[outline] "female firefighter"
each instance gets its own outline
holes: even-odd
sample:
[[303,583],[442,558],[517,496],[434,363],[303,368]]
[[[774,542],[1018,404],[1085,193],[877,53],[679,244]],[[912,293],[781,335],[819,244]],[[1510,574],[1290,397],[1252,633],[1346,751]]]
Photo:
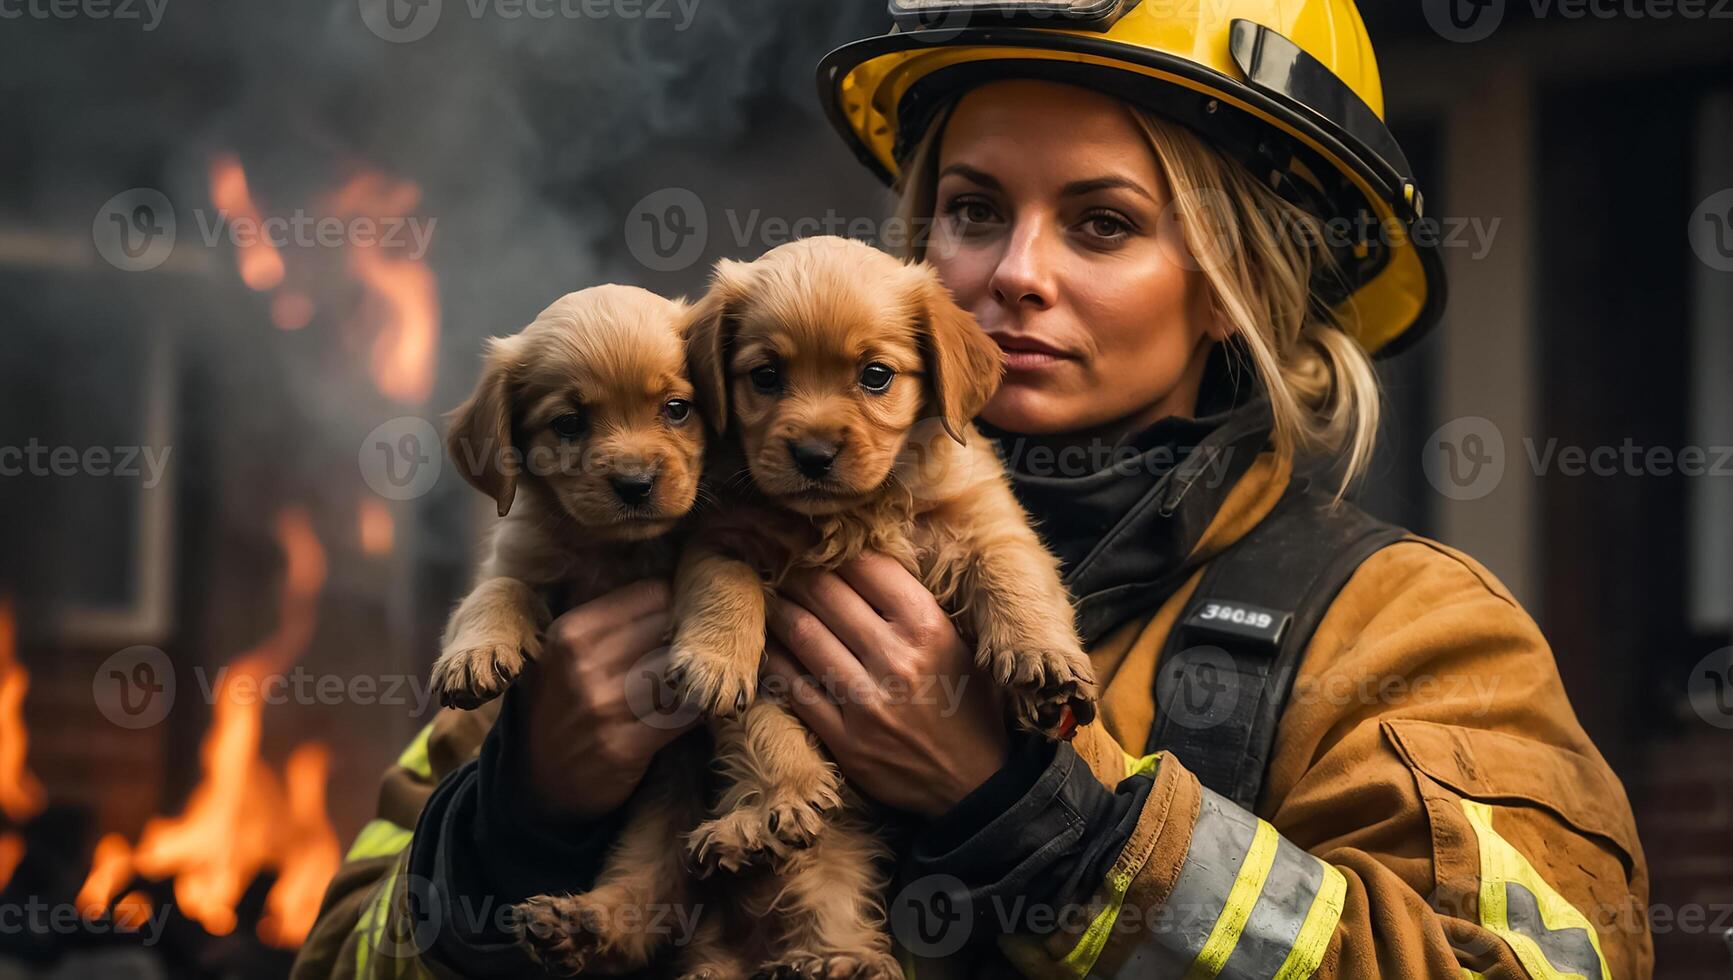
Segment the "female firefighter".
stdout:
[[[958,698],[796,699],[797,710],[858,788],[921,821],[901,858],[889,917],[907,974],[929,976],[1328,978],[1417,977],[1648,978],[1647,870],[1622,787],[1577,723],[1545,639],[1503,586],[1469,556],[1378,523],[1337,498],[1369,461],[1379,414],[1371,354],[1395,350],[1438,319],[1445,286],[1411,170],[1382,120],[1382,94],[1370,44],[1352,0],[893,0],[894,31],[837,48],[819,65],[820,100],[859,159],[896,189],[912,245],[1006,351],[1007,381],[979,420],[1005,454],[1019,496],[1060,558],[1101,686],[1100,716],[1067,744],[1007,734],[987,683],[960,686]],[[519,976],[530,969],[496,912],[533,893],[584,890],[653,754],[680,733],[639,720],[622,679],[668,627],[668,587],[649,581],[570,610],[554,626],[541,664],[492,712],[442,714],[387,777],[378,818],[355,844],[299,962],[297,976]],[[928,593],[893,561],[869,559],[785,587],[773,618],[770,669],[786,681],[815,674],[920,689],[925,680],[970,676],[969,649]]]

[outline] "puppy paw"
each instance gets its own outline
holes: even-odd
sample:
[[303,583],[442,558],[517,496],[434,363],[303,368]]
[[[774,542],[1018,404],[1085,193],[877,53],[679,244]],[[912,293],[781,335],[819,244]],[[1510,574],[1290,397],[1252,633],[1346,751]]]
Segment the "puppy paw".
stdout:
[[899,980],[904,976],[900,966],[891,954],[878,952],[835,952],[829,953],[797,952],[765,965],[754,975],[753,980]]
[[601,911],[584,903],[584,896],[537,896],[515,906],[514,927],[518,937],[533,959],[550,973],[559,976],[576,976],[582,972],[591,959],[603,947],[604,925]]
[[736,717],[745,711],[755,698],[764,654],[760,638],[758,650],[740,649],[699,653],[693,647],[677,643],[671,655],[667,679],[686,703],[695,705],[708,717]]
[[441,705],[469,710],[498,697],[523,669],[527,659],[519,643],[485,643],[449,649],[442,653],[433,668],[431,686]]
[[1017,651],[1014,655],[989,660],[997,678],[1012,690],[1009,705],[1014,722],[1022,729],[1056,736],[1064,726],[1064,710],[1069,707],[1078,725],[1087,724],[1095,718],[1096,686],[1091,665],[1082,650],[1054,648]]
[[812,845],[825,826],[828,813],[841,805],[841,798],[834,787],[819,787],[805,799],[797,794],[778,794],[770,803],[736,807],[726,814],[704,822],[688,834],[686,840],[687,862],[695,877],[707,878],[719,871],[734,873],[749,867],[767,864],[780,868],[795,853]]

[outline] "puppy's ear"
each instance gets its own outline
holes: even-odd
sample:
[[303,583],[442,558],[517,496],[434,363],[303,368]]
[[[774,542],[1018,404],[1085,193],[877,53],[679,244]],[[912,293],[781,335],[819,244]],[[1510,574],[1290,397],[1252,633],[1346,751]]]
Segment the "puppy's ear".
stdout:
[[689,374],[702,410],[717,435],[725,433],[728,426],[728,359],[737,326],[736,318],[754,278],[751,264],[725,258],[718,261],[712,272],[709,289],[687,312],[684,328]]
[[971,314],[958,306],[931,266],[911,266],[915,283],[911,300],[919,332],[934,407],[939,414],[945,431],[959,444],[964,443],[963,431],[996,392],[1004,374],[1003,355]]
[[507,516],[515,496],[519,469],[512,436],[514,380],[521,366],[521,343],[517,337],[488,339],[482,375],[472,394],[450,414],[446,449],[466,480],[496,501],[499,517]]

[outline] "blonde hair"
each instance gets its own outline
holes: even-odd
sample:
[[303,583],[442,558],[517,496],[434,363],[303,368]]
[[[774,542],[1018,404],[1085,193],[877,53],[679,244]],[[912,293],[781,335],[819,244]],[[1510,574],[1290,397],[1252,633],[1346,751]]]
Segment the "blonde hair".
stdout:
[[[1322,456],[1339,467],[1338,499],[1366,472],[1375,446],[1381,409],[1379,384],[1370,359],[1332,309],[1311,290],[1314,279],[1339,274],[1319,218],[1288,201],[1191,130],[1137,107],[1131,107],[1168,183],[1173,199],[1162,220],[1176,220],[1188,254],[1182,259],[1203,272],[1215,306],[1235,330],[1227,345],[1230,356],[1249,364],[1272,409],[1274,451],[1291,461],[1299,456]],[[935,117],[898,176],[896,216],[902,228],[924,230],[906,237],[903,257],[923,259],[936,201],[939,138],[950,115],[949,106]]]

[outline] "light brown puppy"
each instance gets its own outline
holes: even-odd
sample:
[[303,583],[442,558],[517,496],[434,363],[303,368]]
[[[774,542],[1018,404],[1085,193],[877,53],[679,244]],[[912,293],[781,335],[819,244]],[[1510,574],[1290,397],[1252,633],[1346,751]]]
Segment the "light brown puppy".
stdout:
[[[466,479],[496,501],[499,515],[473,590],[452,613],[432,683],[443,705],[471,708],[499,695],[539,651],[550,611],[540,592],[553,587],[566,605],[576,605],[638,579],[671,575],[680,545],[679,525],[696,501],[705,439],[687,370],[685,304],[635,287],[605,284],[563,296],[518,335],[489,341],[481,380],[471,397],[453,413],[447,449]],[[659,755],[593,890],[581,896],[534,901],[524,908],[523,926],[538,933],[529,944],[577,970],[587,963],[612,971],[636,969],[649,961],[664,935],[641,928],[641,912],[687,902],[688,877],[675,842],[702,818],[704,760],[688,738]]]
[[537,590],[559,585],[572,606],[640,578],[669,574],[680,542],[670,533],[695,505],[705,441],[686,368],[684,304],[631,286],[602,285],[565,295],[514,336],[488,340],[483,375],[471,396],[452,415],[447,444],[449,455],[467,480],[495,501],[501,519],[494,527],[473,589],[450,616],[432,684],[443,705],[472,708],[499,695],[540,647],[540,634],[550,615]]
[[714,977],[730,977],[730,963],[751,962],[774,975],[900,977],[884,925],[885,850],[876,831],[878,822],[788,708],[756,693],[765,646],[766,596],[794,566],[834,567],[871,549],[893,556],[931,590],[975,648],[978,665],[1007,690],[1008,712],[1023,729],[1054,729],[1068,705],[1082,723],[1093,717],[1094,680],[1056,564],[1030,526],[991,447],[970,421],[995,392],[1003,371],[1000,353],[926,265],[908,265],[860,243],[824,236],[784,245],[749,263],[722,261],[691,316],[692,375],[705,415],[727,436],[706,462],[706,483],[716,486],[719,504],[699,520],[676,573],[673,678],[686,699],[711,715],[723,788],[712,818],[688,836],[688,851],[701,876],[768,863],[773,872],[745,874],[729,894],[755,928],[749,950],[711,961]]

